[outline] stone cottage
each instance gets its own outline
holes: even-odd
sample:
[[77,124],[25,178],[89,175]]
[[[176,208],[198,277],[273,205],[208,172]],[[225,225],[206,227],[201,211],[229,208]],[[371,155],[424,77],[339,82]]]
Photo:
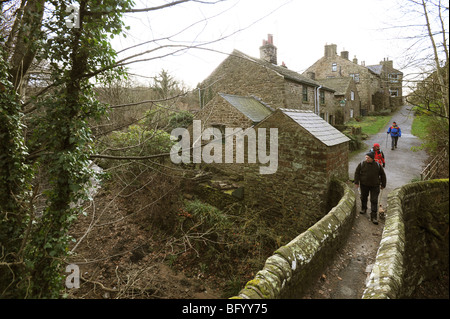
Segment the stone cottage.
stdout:
[[301,225],[311,225],[318,221],[331,207],[328,207],[328,197],[332,181],[336,179],[348,180],[348,158],[349,140],[346,136],[313,112],[293,109],[279,108],[274,113],[255,125],[255,129],[278,127],[278,170],[273,175],[260,175],[254,166],[249,166],[245,172],[245,182],[247,201],[256,206],[267,210],[268,215],[275,214],[275,217],[281,211],[286,210],[300,216],[302,221]]
[[268,40],[264,40],[260,50],[260,58],[251,57],[237,50],[233,51],[199,86],[201,98],[202,113],[208,113],[208,108],[215,108],[214,104],[217,100],[217,93],[223,93],[244,96],[255,96],[274,108],[288,108],[309,110],[318,114],[319,108],[323,114],[330,114],[333,121],[336,102],[334,95],[335,91],[310,78],[289,69],[283,64],[277,66],[277,49],[273,43],[273,37],[269,35]]
[[403,82],[403,73],[393,67],[393,61],[386,58],[377,65],[370,65],[366,67],[371,70],[371,71],[379,75],[381,79],[381,89],[384,93],[382,102],[385,108],[400,106],[403,104],[403,96],[402,92]]
[[[351,77],[342,77],[338,78],[333,78],[321,79],[319,82],[326,86],[331,88],[335,90],[334,96],[338,103],[333,113],[335,117],[334,121],[332,120],[328,120],[329,124],[334,122],[334,125],[341,125],[353,118],[360,116],[360,112],[361,102],[356,84]],[[320,112],[320,116],[326,120],[326,114]]]
[[[333,179],[348,180],[348,165],[349,139],[343,134],[312,111],[282,108],[274,109],[256,97],[225,94],[221,93],[215,97],[214,108],[209,110],[209,117],[204,117],[203,127],[217,127],[221,132],[225,132],[225,127],[229,125],[245,129],[265,129],[265,136],[266,140],[270,139],[270,129],[277,129],[277,168],[273,174],[261,174],[260,169],[263,164],[259,162],[253,163],[248,162],[247,144],[245,144],[245,159],[243,163],[213,163],[204,165],[229,176],[234,176],[233,181],[234,187],[243,190],[243,203],[261,213],[261,218],[270,223],[276,223],[287,216],[296,221],[299,231],[303,231],[322,217],[330,209],[328,200],[328,196]],[[222,157],[225,152],[222,145]],[[218,113],[225,114],[221,118]],[[262,141],[258,137],[258,144]]]
[[[361,101],[360,111],[362,115],[366,115],[370,111],[377,111],[391,107],[390,95],[398,94],[401,101],[401,90],[394,91],[390,92],[390,88],[387,84],[390,76],[392,81],[397,81],[395,88],[402,87],[402,79],[401,72],[394,69],[390,63],[380,64],[380,67],[371,66],[366,68],[365,61],[358,65],[358,60],[355,55],[354,60],[349,60],[349,51],[342,51],[338,56],[336,44],[325,45],[324,56],[317,61],[304,72],[304,74],[314,78],[318,81],[321,79],[347,77],[351,77],[355,81]],[[391,102],[397,103],[396,99]]]

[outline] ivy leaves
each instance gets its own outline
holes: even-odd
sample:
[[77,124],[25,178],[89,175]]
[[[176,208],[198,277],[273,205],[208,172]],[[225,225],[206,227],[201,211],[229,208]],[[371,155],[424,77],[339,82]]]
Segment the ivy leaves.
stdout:
[[[109,39],[123,32],[122,12],[131,8],[134,2],[126,0],[77,0],[80,20],[79,28],[69,28],[66,23],[67,9],[74,1],[60,0],[48,0],[47,13],[41,25],[25,26],[35,28],[35,34],[41,35],[33,44],[38,61],[45,61],[48,68],[47,82],[51,84],[51,89],[34,100],[35,111],[28,119],[29,128],[28,147],[40,154],[33,166],[37,169],[34,173],[38,177],[37,170],[41,171],[49,187],[45,192],[46,206],[40,217],[36,219],[32,210],[32,202],[24,203],[18,202],[30,188],[31,170],[26,158],[28,150],[25,145],[24,128],[19,100],[8,80],[8,73],[2,49],[0,60],[0,234],[3,255],[13,256],[11,261],[20,260],[23,266],[0,278],[0,286],[14,283],[15,291],[11,292],[16,297],[57,297],[62,286],[59,270],[62,259],[66,254],[69,241],[68,229],[79,212],[78,200],[87,198],[86,192],[92,173],[88,166],[93,142],[89,121],[103,115],[106,107],[97,101],[91,77],[102,73],[98,70],[108,70],[108,75],[102,78],[104,82],[123,74],[123,70],[114,68],[117,55],[109,43]],[[20,207],[31,207],[24,211]]]

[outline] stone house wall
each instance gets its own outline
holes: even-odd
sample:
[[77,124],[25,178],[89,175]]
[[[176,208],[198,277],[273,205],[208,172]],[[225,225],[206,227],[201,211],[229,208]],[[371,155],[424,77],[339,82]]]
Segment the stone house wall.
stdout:
[[[361,109],[365,112],[373,110],[373,103],[372,96],[377,92],[378,92],[381,86],[380,77],[372,72],[364,66],[358,64],[355,58],[352,62],[347,58],[349,53],[338,55],[335,51],[336,45],[330,45],[325,48],[331,48],[331,50],[325,50],[326,52],[325,56],[321,58],[317,61],[304,72],[303,74],[314,73],[317,80],[333,77],[347,77],[353,74],[359,74],[359,82],[355,80],[361,101]],[[337,67],[333,68],[333,63],[335,63]]]
[[[227,57],[212,73],[207,79],[200,84],[201,92],[207,92],[207,95],[212,98],[219,93],[224,93],[245,96],[257,96],[270,106],[274,107],[277,105],[284,105],[284,97],[285,83],[284,78],[273,71],[263,66],[256,61],[251,61],[235,50],[232,54]],[[205,107],[209,101],[207,98],[202,104]]]
[[[350,81],[350,85],[348,87],[346,92],[345,93],[344,97],[346,100],[346,104],[344,108],[342,108],[344,117],[344,122],[347,122],[351,117],[351,110],[353,110],[353,118],[359,117],[361,114],[360,110],[361,106],[361,98],[360,98],[358,89],[355,82],[354,81]],[[351,99],[351,94],[352,90],[354,93],[354,100]]]
[[[323,79],[319,81],[327,86],[336,90],[334,96],[335,102],[330,114],[335,114],[335,118],[334,123],[329,123],[335,125],[340,125],[346,122],[352,118],[360,116],[361,98],[360,100],[358,89],[354,81],[349,77],[345,78],[337,78]],[[327,111],[326,107],[324,111]],[[341,102],[346,101],[343,103]]]
[[[213,97],[219,93],[224,93],[245,96],[255,96],[259,98],[274,109],[282,107],[287,108],[309,110],[314,111],[315,101],[315,86],[310,84],[289,80],[273,69],[269,67],[261,60],[249,57],[234,49],[232,54],[227,58],[215,69],[211,75],[200,84],[202,95],[206,97],[201,104],[205,107],[210,102]],[[333,92],[329,90],[323,90],[325,93],[325,107],[335,106]],[[306,87],[308,97],[307,101],[303,101],[303,88]],[[316,87],[320,85],[317,82]]]
[[[393,67],[393,60],[384,60],[379,63],[383,66],[381,75],[381,79],[383,83],[387,90],[387,93],[390,97],[388,103],[389,107],[395,107],[399,106],[403,104],[403,98],[402,100],[403,93],[402,89],[403,79],[403,73]],[[390,92],[392,90],[398,91],[397,96],[392,96]]]
[[195,120],[202,120],[202,128],[210,127],[214,125],[224,125],[228,127],[237,128],[247,128],[253,125],[251,120],[246,116],[238,110],[232,106],[224,99],[220,95],[216,94],[210,102],[195,115]]

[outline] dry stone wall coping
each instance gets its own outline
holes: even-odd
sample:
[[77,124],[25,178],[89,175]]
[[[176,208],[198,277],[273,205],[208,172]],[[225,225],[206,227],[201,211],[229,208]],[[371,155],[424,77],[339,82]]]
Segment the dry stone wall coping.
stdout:
[[318,222],[284,246],[276,250],[272,256],[267,259],[264,268],[255,275],[254,279],[250,280],[237,296],[231,299],[265,299],[298,298],[325,266],[330,258],[346,237],[351,228],[356,213],[356,201],[354,191],[344,182],[337,182],[342,196],[338,204],[332,209]]
[[[382,237],[374,265],[362,297],[364,299],[397,299],[407,297],[412,291],[414,286],[420,282],[424,277],[423,271],[415,269],[414,264],[427,264],[426,256],[413,256],[414,259],[407,259],[407,251],[406,247],[407,243],[405,229],[406,220],[409,215],[419,213],[410,208],[419,207],[417,204],[424,200],[424,196],[436,198],[436,201],[444,202],[448,203],[449,179],[444,179],[412,183],[408,184],[392,191],[388,196],[388,201],[386,219]],[[413,231],[412,227],[407,231]],[[417,242],[411,245],[418,245]]]

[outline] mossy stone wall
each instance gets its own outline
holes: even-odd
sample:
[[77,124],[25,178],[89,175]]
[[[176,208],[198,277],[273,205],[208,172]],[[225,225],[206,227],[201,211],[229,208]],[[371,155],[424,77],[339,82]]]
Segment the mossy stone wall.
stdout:
[[329,263],[337,250],[345,241],[350,231],[355,217],[356,207],[355,193],[345,182],[335,182],[335,191],[341,195],[338,204],[334,207],[320,220],[286,245],[276,250],[272,256],[267,259],[264,268],[250,281],[246,285],[234,299],[278,299],[299,298],[313,281],[317,279],[321,272]]
[[441,271],[449,268],[449,239],[448,235],[449,219],[449,179],[411,183],[396,189],[389,194],[385,226],[374,266],[365,290],[363,294],[363,299],[391,299],[408,298],[422,281],[437,275]]

